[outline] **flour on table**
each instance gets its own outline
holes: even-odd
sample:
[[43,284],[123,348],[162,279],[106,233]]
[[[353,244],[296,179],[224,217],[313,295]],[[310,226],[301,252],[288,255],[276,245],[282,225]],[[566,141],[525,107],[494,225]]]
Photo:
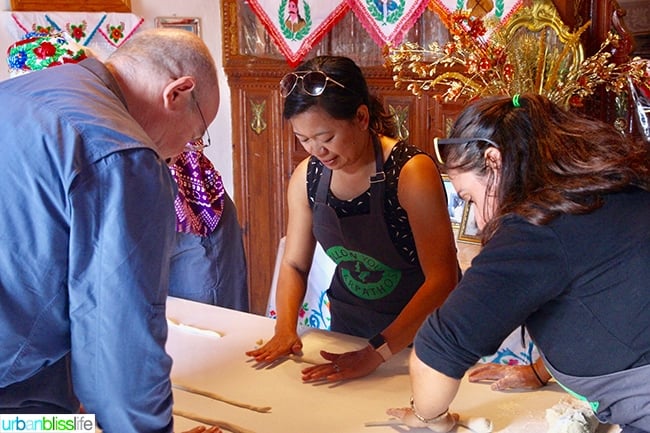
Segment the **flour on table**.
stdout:
[[572,397],[566,397],[550,408],[546,409],[546,413],[545,417],[549,427],[548,433],[594,433],[598,426],[599,422],[589,405],[585,402],[579,400]]

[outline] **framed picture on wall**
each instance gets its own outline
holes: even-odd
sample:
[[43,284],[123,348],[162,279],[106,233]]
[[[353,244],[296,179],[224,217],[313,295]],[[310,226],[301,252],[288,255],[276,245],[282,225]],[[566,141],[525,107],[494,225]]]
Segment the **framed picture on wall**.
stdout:
[[458,240],[464,242],[469,243],[480,244],[479,232],[474,213],[475,206],[468,205],[464,207],[462,218],[460,224],[458,235]]
[[11,0],[10,4],[12,11],[63,11],[86,12],[131,12],[131,0],[87,0],[83,1],[73,0]]
[[172,28],[176,28],[185,30],[190,31],[194,33],[199,36],[201,36],[200,19],[197,17],[177,17],[174,16],[170,17],[156,17],[154,21],[155,27]]
[[464,211],[465,203],[456,192],[450,180],[447,175],[443,174],[442,177],[447,197],[447,204],[449,215],[452,225],[452,227],[456,228],[460,225]]

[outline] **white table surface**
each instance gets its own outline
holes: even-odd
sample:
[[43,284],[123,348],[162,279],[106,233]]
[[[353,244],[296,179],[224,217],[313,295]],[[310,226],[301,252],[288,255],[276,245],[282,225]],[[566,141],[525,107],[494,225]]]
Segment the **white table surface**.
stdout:
[[[249,432],[261,433],[384,433],[431,431],[427,429],[409,429],[403,426],[364,427],[365,422],[389,420],[385,412],[386,408],[407,406],[411,392],[407,364],[409,349],[403,351],[392,358],[371,375],[364,378],[337,384],[304,384],[299,371],[309,365],[306,361],[318,361],[320,349],[338,352],[359,348],[366,344],[365,340],[336,333],[308,328],[303,336],[303,358],[290,358],[269,368],[261,368],[244,354],[262,340],[267,341],[273,334],[274,320],[265,317],[178,299],[170,298],[167,305],[167,317],[175,322],[220,332],[222,338],[193,332],[191,328],[170,324],[167,350],[173,358],[172,382],[215,393],[227,398],[252,405],[273,407],[270,413],[261,413],[233,406],[198,395],[174,389],[175,409],[235,424]],[[492,392],[487,384],[472,384],[464,379],[459,392],[450,409],[464,417],[486,417],[492,420],[495,432],[512,433],[545,433],[548,428],[544,411],[568,396],[556,383],[532,392]],[[197,425],[195,421],[175,416],[175,432],[181,432]],[[618,432],[618,427],[600,426],[599,432]],[[468,433],[467,429],[457,426],[456,433]]]

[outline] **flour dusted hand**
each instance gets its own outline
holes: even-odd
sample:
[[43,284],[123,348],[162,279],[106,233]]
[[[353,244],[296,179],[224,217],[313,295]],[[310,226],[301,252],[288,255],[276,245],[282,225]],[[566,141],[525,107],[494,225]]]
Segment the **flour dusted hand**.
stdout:
[[544,385],[535,377],[530,365],[508,365],[493,363],[482,364],[476,367],[469,372],[468,379],[471,382],[494,381],[491,385],[491,390],[500,391],[517,389],[521,390],[541,388]]

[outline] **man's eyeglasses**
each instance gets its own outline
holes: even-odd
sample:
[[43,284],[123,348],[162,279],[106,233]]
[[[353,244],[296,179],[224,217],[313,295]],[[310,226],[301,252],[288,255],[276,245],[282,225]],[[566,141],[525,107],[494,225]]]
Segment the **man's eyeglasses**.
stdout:
[[285,75],[280,82],[280,92],[282,97],[285,98],[291,94],[296,88],[299,82],[300,82],[305,93],[311,96],[321,96],[326,89],[328,81],[342,88],[346,89],[346,86],[331,78],[321,71],[308,71],[306,72],[293,72]]
[[500,146],[495,142],[489,139],[477,137],[473,137],[449,138],[439,138],[435,137],[433,142],[434,146],[435,155],[437,160],[441,165],[445,165],[445,161],[443,159],[441,155],[440,148],[441,145],[454,144],[461,144],[480,141],[487,143],[494,147],[498,149]]
[[208,129],[208,126],[199,104],[193,93],[192,93],[192,97],[196,105],[197,110],[203,123],[204,127],[204,132],[202,137],[194,140],[186,144],[186,148],[190,150],[196,151],[200,151],[210,146],[211,144],[211,140]]

